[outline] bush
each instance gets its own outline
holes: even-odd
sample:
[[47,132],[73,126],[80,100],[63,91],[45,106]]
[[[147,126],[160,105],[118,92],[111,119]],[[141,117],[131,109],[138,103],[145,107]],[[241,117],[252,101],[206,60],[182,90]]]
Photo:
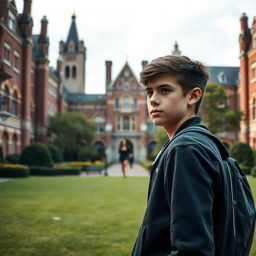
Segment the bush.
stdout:
[[4,163],[4,158],[3,151],[2,147],[0,147],[0,163]]
[[30,173],[28,167],[15,166],[11,167],[7,166],[0,166],[0,177],[10,178],[19,177],[28,177]]
[[32,175],[39,176],[50,176],[67,175],[80,175],[81,171],[81,167],[50,167],[36,166],[32,166],[30,167],[29,167],[31,176]]
[[43,166],[52,167],[53,165],[53,163],[51,155],[48,149],[44,144],[36,143],[28,146],[23,149],[20,159],[20,163],[23,164],[30,166]]
[[149,171],[150,171],[150,169],[152,165],[152,161],[147,161],[149,162],[140,162],[140,165]]
[[254,177],[256,177],[256,166],[254,167],[253,167],[251,171],[251,175]]
[[240,165],[241,168],[245,175],[250,175],[252,170],[252,167],[248,166],[246,166]]
[[62,154],[59,149],[59,148],[53,145],[48,145],[48,148],[51,155],[52,159],[54,163],[59,163],[63,162],[63,158]]
[[18,154],[10,154],[6,156],[6,162],[9,163],[18,164],[20,160],[20,155]]
[[245,143],[240,142],[236,142],[238,143],[233,144],[230,150],[230,155],[238,161],[240,165],[248,167],[252,167],[253,165],[254,159],[253,152],[249,145]]

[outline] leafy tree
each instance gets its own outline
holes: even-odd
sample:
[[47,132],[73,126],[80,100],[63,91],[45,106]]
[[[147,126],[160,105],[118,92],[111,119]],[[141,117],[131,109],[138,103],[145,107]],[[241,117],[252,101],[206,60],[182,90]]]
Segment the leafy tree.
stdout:
[[237,111],[228,107],[226,103],[228,98],[225,92],[225,89],[220,85],[209,82],[207,86],[202,105],[200,112],[200,115],[204,124],[214,133],[217,133],[227,131],[239,131],[240,127],[240,122],[242,115],[241,111]]
[[71,112],[66,112],[61,115],[56,116],[50,118],[49,122],[48,133],[52,139],[54,144],[58,147],[63,154],[65,160],[67,161],[78,160],[80,152],[83,152],[90,147],[92,142],[94,138],[95,128],[95,124],[89,121],[83,114]]

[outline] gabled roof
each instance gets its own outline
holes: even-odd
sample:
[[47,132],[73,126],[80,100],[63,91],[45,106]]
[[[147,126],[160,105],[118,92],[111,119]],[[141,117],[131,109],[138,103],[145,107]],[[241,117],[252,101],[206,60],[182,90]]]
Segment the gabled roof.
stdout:
[[227,85],[236,86],[239,82],[239,69],[241,68],[237,67],[223,66],[224,67],[218,66],[209,66],[210,76],[209,81],[210,81],[217,84],[223,85]]
[[114,84],[116,84],[119,79],[123,74],[125,71],[126,70],[128,69],[134,78],[137,83],[139,84],[138,80],[135,74],[131,68],[127,61],[126,62],[125,64],[119,73],[116,78],[112,83],[111,81],[110,88],[113,88]]
[[75,44],[75,48],[77,51],[78,47],[78,44],[79,40],[77,31],[76,22],[76,17],[74,13],[72,16],[72,21],[69,32],[66,43],[66,49],[65,49],[66,51],[70,41],[73,40]]

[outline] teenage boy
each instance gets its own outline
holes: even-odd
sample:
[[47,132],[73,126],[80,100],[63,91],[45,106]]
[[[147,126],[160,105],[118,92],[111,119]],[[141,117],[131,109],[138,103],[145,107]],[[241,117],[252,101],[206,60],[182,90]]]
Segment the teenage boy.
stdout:
[[183,56],[165,56],[154,60],[146,66],[140,75],[141,82],[145,87],[149,115],[155,125],[164,127],[169,139],[163,147],[152,166],[148,194],[148,201],[145,214],[132,254],[134,256],[200,256],[233,256],[229,250],[233,241],[230,234],[229,224],[231,219],[227,202],[230,198],[229,188],[227,188],[227,183],[221,175],[219,159],[217,155],[219,151],[213,140],[204,134],[195,131],[181,133],[190,126],[208,129],[200,124],[200,119],[197,115],[209,76],[209,72],[206,66]]

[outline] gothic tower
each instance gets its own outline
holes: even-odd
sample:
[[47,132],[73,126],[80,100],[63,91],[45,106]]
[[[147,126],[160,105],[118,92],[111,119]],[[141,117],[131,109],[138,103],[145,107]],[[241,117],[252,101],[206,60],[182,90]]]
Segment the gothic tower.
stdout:
[[72,16],[72,21],[69,32],[66,42],[60,40],[59,52],[63,62],[62,65],[63,69],[62,80],[63,84],[70,92],[75,93],[85,93],[85,69],[86,53],[86,49],[82,40],[79,41],[76,24],[76,16],[74,13]]

